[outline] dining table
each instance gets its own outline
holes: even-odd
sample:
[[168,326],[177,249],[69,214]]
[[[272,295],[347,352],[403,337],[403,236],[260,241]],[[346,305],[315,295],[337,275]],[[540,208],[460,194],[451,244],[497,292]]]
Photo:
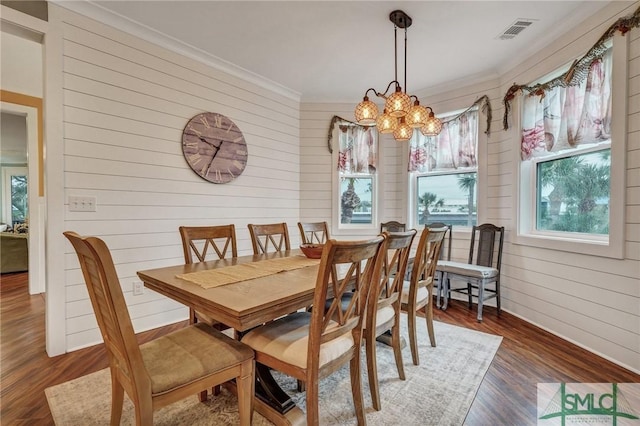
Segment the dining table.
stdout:
[[[239,335],[267,322],[312,305],[320,260],[306,258],[299,249],[264,254],[241,256],[233,258],[178,265],[138,271],[138,275],[144,286],[205,314],[217,321],[235,329]],[[306,424],[306,416],[274,379],[269,368],[256,362],[256,387],[255,410],[277,425]]]

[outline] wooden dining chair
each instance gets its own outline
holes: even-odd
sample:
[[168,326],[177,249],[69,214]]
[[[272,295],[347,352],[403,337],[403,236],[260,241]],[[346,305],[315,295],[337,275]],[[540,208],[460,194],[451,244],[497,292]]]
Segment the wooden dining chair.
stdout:
[[275,223],[273,224],[248,224],[254,254],[265,254],[269,252],[278,251],[290,250],[290,243],[288,231],[288,227],[286,223]]
[[407,224],[396,221],[390,221],[386,222],[382,222],[380,226],[380,233],[387,231],[388,232],[402,232],[406,231],[406,225]]
[[453,237],[452,236],[452,225],[441,222],[432,222],[434,223],[425,224],[425,228],[446,228],[447,232],[443,241],[440,253],[438,265],[434,279],[434,286],[436,293],[436,307],[440,309],[441,305],[440,299],[444,292],[444,286],[442,281],[443,277],[443,272],[439,269],[442,264],[442,261],[450,261],[451,257]]
[[[328,310],[314,309],[310,312],[296,312],[251,330],[241,340],[256,351],[256,361],[305,382],[307,426],[319,425],[319,380],[335,371],[349,361],[352,392],[358,425],[366,425],[361,384],[360,363],[363,321],[371,283],[378,282],[384,260],[386,239],[383,235],[364,241],[339,241],[332,239],[326,242],[319,267],[314,295],[314,306],[323,306],[329,294],[336,296]],[[344,310],[341,303],[341,294],[355,287],[351,302]]]
[[[179,231],[182,242],[185,264],[191,264],[208,260],[223,259],[227,258],[229,253],[230,257],[238,257],[237,251],[235,227],[232,223],[228,225],[193,227],[185,226],[180,226]],[[202,312],[197,312],[192,308],[190,308],[190,323],[201,322],[205,322],[211,325],[218,323]]]
[[327,221],[323,222],[309,222],[305,223],[301,222],[298,222],[298,227],[300,231],[301,239],[302,244],[323,244],[330,238],[328,228]]
[[63,234],[72,244],[76,252],[109,359],[112,395],[111,408],[111,426],[120,424],[125,391],[133,403],[137,425],[153,425],[153,411],[220,384],[235,379],[237,389],[240,424],[248,426],[252,420],[255,371],[254,354],[249,347],[204,324],[191,325],[141,345],[137,341],[120,284],[109,249],[101,239],[94,237],[83,237],[74,232],[67,231]]
[[372,284],[364,328],[364,333],[367,361],[368,377],[373,406],[376,411],[381,409],[377,369],[376,352],[376,338],[386,332],[390,332],[391,336],[390,342],[393,349],[399,378],[405,381],[405,376],[402,357],[402,344],[400,334],[400,315],[401,291],[412,244],[417,231],[413,229],[407,232],[391,233],[384,233],[387,239],[383,267],[380,275],[380,279]]
[[[437,268],[443,272],[444,301],[443,309],[447,309],[447,302],[451,291],[457,292],[467,295],[469,308],[471,310],[473,298],[477,299],[478,307],[477,320],[481,323],[484,301],[491,298],[496,298],[497,314],[499,315],[501,310],[500,297],[500,275],[503,245],[504,241],[504,228],[488,223],[472,227],[472,229],[468,262],[442,261]],[[454,280],[464,282],[463,287],[450,288],[449,283]]]
[[447,228],[425,228],[420,236],[409,281],[404,281],[401,299],[401,309],[407,312],[408,327],[410,346],[414,365],[419,365],[419,358],[417,344],[417,312],[424,308],[428,333],[432,347],[436,347],[436,342],[433,324],[433,282],[443,240],[447,231]]

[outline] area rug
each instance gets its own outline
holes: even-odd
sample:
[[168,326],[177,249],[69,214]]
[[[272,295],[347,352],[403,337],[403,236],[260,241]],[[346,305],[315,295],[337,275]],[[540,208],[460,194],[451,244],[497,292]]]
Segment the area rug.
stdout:
[[[434,321],[437,345],[434,349],[430,346],[423,318],[418,319],[420,366],[413,365],[408,344],[403,350],[406,381],[398,379],[392,348],[379,343],[377,349],[382,411],[376,411],[372,408],[363,349],[362,383],[368,425],[462,425],[485,374],[501,342],[501,337]],[[45,393],[56,425],[108,425],[110,416],[110,377],[108,368],[46,389]],[[154,412],[154,425],[238,425],[237,404],[236,396],[223,388],[221,395],[202,403],[194,396]],[[320,382],[320,425],[356,425],[351,393],[348,365]],[[296,381],[281,374],[275,374],[276,379],[304,411],[305,407],[304,393],[296,392]],[[122,425],[135,425],[132,402],[125,396]],[[255,412],[253,425],[272,425],[263,417]],[[401,333],[407,339],[406,315],[402,315]]]

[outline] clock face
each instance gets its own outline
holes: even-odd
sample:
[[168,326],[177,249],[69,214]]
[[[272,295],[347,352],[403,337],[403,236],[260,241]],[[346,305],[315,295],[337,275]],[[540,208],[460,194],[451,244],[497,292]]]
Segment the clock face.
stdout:
[[228,183],[240,175],[245,169],[248,155],[248,151],[243,134],[233,121],[222,114],[207,112],[194,116],[185,127],[182,138],[182,148],[185,159],[194,172],[207,181],[214,183]]

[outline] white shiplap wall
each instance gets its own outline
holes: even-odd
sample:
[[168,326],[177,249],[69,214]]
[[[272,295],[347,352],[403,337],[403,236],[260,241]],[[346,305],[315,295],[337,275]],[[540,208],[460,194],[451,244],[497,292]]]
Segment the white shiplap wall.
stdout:
[[[105,25],[52,5],[56,8],[50,24],[62,27],[62,92],[64,163],[64,204],[70,195],[93,196],[97,198],[97,212],[69,212],[65,205],[64,229],[103,238],[111,250],[136,331],[152,328],[188,317],[186,307],[148,290],[141,296],[132,296],[132,282],[137,279],[135,271],[183,262],[181,242],[178,232],[179,225],[207,225],[235,223],[240,254],[252,253],[247,223],[288,222],[293,240],[297,243],[300,189],[299,104],[297,99],[273,92]],[[249,152],[247,167],[241,176],[229,184],[219,185],[206,182],[193,173],[183,158],[181,147],[181,133],[189,118],[205,110],[228,115],[244,133]],[[67,242],[64,261],[66,349],[70,350],[98,343],[101,339],[76,256]]]
[[[480,220],[505,226],[506,231],[502,276],[502,307],[506,310],[634,371],[640,371],[640,100],[640,30],[634,29],[629,34],[628,139],[627,143],[625,259],[620,260],[517,245],[510,242],[515,223],[514,199],[516,189],[513,163],[518,161],[519,137],[516,130],[502,131],[503,95],[514,82],[522,84],[541,77],[584,53],[617,18],[632,13],[639,4],[623,9],[625,4],[613,3],[575,29],[522,64],[491,81],[460,85],[454,89],[447,88],[435,95],[416,93],[424,104],[432,106],[436,112],[446,112],[466,107],[482,95],[489,95],[493,111],[490,137],[479,149]],[[300,217],[304,220],[331,220],[331,172],[335,170],[326,146],[329,121],[334,114],[353,120],[353,104],[303,104],[301,114],[301,189],[316,191],[317,195],[302,196]],[[382,161],[381,178],[386,184],[384,192],[384,207],[381,221],[406,217],[406,187],[405,146],[382,138],[381,143]],[[470,234],[460,231],[454,232],[453,259],[466,261]],[[484,130],[484,118],[480,124]]]

